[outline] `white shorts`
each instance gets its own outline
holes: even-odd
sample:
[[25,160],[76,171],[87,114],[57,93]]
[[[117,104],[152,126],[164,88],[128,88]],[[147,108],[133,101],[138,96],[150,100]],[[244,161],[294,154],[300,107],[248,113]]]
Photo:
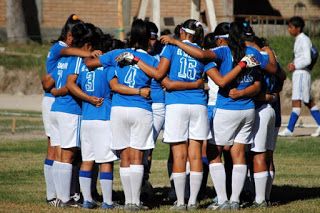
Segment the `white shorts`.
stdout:
[[268,104],[266,104],[257,109],[256,108],[254,125],[251,134],[251,151],[256,152],[266,152],[267,148],[267,144],[272,144],[274,140],[275,118],[275,113],[273,108]]
[[61,148],[67,148],[80,147],[80,119],[81,119],[80,115],[73,114],[60,112],[54,112],[51,112],[52,125],[51,146],[61,146]]
[[274,151],[276,146],[276,142],[277,140],[278,134],[280,127],[275,127],[274,132],[274,136],[273,134],[272,140],[268,140],[267,144],[266,149],[270,151]]
[[154,103],[152,104],[153,122],[153,138],[156,143],[156,141],[160,132],[163,127],[165,119],[165,104],[163,103]]
[[81,123],[80,140],[81,138],[81,152],[83,161],[94,161],[97,163],[101,163],[112,162],[118,159],[116,155],[110,148],[112,138],[110,121],[94,120],[82,120]]
[[234,141],[235,143],[250,144],[250,135],[254,121],[255,115],[255,109],[239,110],[226,110],[217,108],[213,120],[214,140],[209,140],[209,143],[222,146],[229,145],[233,145]]
[[300,100],[304,102],[305,103],[309,103],[311,98],[311,76],[309,72],[304,70],[297,70],[293,72],[292,79],[292,100]]
[[171,104],[166,106],[165,122],[164,135],[164,143],[173,143],[187,141],[188,139],[199,140],[206,140],[208,136],[209,128],[207,112],[207,106],[202,105],[190,104]]
[[51,116],[50,118],[51,111],[51,107],[55,99],[54,97],[50,97],[44,96],[42,100],[42,116],[44,127],[45,133],[47,137],[50,137],[51,135]]
[[121,150],[129,147],[140,150],[154,149],[153,131],[153,123],[152,112],[141,108],[133,107],[117,107],[111,107],[111,120],[112,138],[111,148],[115,150]]

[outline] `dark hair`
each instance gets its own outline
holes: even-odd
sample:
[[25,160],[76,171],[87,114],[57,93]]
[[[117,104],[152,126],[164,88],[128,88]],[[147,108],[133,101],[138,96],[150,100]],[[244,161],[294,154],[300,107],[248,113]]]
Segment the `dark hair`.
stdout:
[[[161,31],[161,36],[164,35],[170,35],[171,33],[170,29],[163,29],[165,30]],[[179,28],[179,30],[180,30],[180,29]]]
[[[182,24],[182,28],[189,29],[195,31],[195,33],[191,35],[193,35],[193,41],[191,42],[194,42],[198,44],[200,46],[202,43],[204,35],[204,31],[202,25],[199,21],[192,19],[188,19]],[[188,33],[187,31],[186,33]]]
[[300,28],[300,32],[303,32],[304,26],[305,28],[305,23],[302,17],[298,16],[293,16],[295,17],[291,17],[288,22],[288,24],[292,24],[294,27],[299,28]]
[[66,22],[65,23],[65,24],[62,29],[60,35],[57,40],[53,40],[52,43],[54,43],[58,41],[65,41],[67,37],[67,33],[72,31],[73,26],[74,26],[79,23],[83,23],[76,14],[71,14],[68,18]]
[[213,33],[215,37],[216,36],[229,34],[230,28],[230,23],[226,22],[221,22],[223,23],[219,23],[216,27]]
[[254,42],[255,40],[254,41],[255,34],[252,27],[250,26],[249,22],[244,22],[242,23],[243,27],[243,34],[241,35],[244,40],[247,41]]
[[216,42],[215,35],[214,33],[208,33],[204,38],[203,47],[204,49],[208,49],[215,48],[217,46],[215,40]]
[[183,25],[179,24],[175,27],[174,32],[174,37],[177,39],[181,38],[180,37],[180,31],[182,26]]
[[150,31],[148,26],[146,22],[141,19],[137,19],[133,21],[131,28],[130,38],[129,42],[129,46],[136,49],[140,49],[147,50],[150,37]]
[[254,36],[254,42],[261,48],[266,47],[264,46],[269,46],[269,45],[266,38]]
[[153,38],[157,38],[158,36],[158,30],[159,32],[158,28],[155,23],[148,21],[146,21],[148,27],[150,31],[150,37]]
[[93,35],[92,26],[94,27],[94,25],[90,24],[77,23],[72,29],[71,32],[73,37],[72,46],[75,47],[79,47],[79,48],[83,46],[87,43],[90,43],[91,45]]
[[246,48],[245,43],[241,35],[243,35],[244,34],[243,25],[241,22],[233,22],[230,24],[229,41],[228,45],[232,52],[234,64],[236,64],[245,56],[245,52]]

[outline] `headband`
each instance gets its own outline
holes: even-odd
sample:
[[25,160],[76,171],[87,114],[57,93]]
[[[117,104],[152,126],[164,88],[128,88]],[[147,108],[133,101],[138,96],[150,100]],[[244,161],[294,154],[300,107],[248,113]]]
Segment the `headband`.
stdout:
[[195,33],[195,31],[188,28],[186,28],[182,27],[181,29],[187,33],[191,34],[192,35],[196,34]]
[[218,35],[214,36],[215,39],[220,38],[229,38],[229,34],[224,34],[226,35]]

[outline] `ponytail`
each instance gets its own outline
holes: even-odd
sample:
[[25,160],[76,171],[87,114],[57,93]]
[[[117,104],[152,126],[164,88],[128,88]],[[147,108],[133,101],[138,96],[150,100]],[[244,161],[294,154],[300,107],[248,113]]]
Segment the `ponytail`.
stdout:
[[230,24],[229,41],[228,45],[232,52],[233,59],[233,63],[236,64],[245,56],[245,52],[246,48],[244,40],[243,40],[241,34],[242,36],[244,32],[243,30],[242,23],[238,22],[233,22]]

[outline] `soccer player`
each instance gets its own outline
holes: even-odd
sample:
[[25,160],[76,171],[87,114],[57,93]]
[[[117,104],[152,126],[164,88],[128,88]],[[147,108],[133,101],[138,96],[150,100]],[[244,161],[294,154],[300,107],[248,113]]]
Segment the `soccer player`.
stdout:
[[279,136],[292,136],[294,129],[296,123],[300,115],[302,102],[307,106],[310,111],[312,116],[316,122],[318,126],[317,130],[310,136],[314,137],[318,137],[320,134],[320,114],[319,109],[312,98],[311,93],[311,76],[310,74],[311,70],[307,67],[312,63],[311,56],[311,52],[312,44],[310,38],[306,35],[303,32],[305,24],[304,20],[301,17],[295,16],[290,18],[288,24],[288,31],[291,36],[295,37],[294,50],[294,57],[293,61],[287,65],[288,71],[293,73],[292,78],[292,110],[288,124],[287,128],[280,132],[279,131]]

